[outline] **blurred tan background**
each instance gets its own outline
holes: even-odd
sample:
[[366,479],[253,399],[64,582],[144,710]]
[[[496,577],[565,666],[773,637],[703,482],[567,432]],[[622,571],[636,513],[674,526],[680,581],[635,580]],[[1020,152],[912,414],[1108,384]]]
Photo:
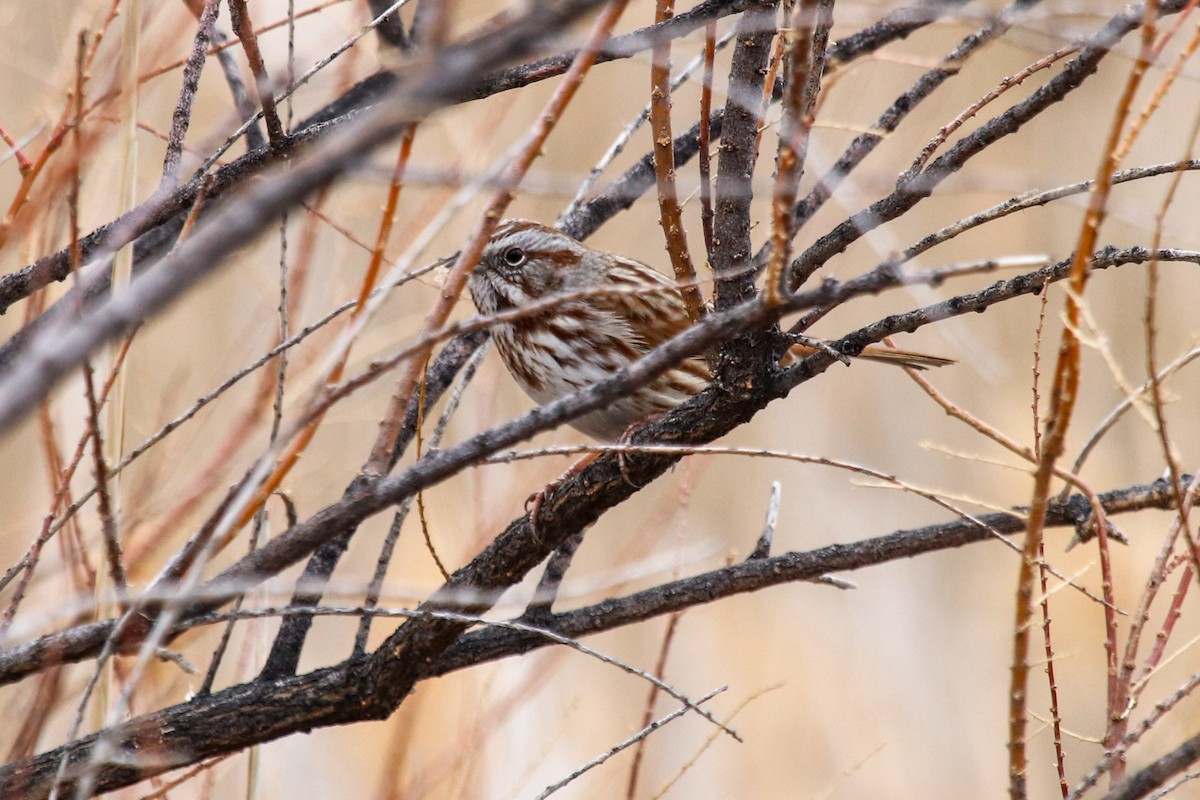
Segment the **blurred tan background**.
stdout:
[[[845,575],[857,589],[793,584],[687,611],[679,621],[663,677],[693,698],[727,685],[711,707],[746,739],[739,745],[692,715],[656,733],[647,743],[636,796],[684,798],[999,797],[1007,788],[1006,720],[1017,553],[991,542]],[[422,685],[393,719],[270,742],[258,752],[256,797],[528,798],[639,729],[648,684],[571,650],[548,649]],[[773,480],[783,485],[776,553],[847,542],[949,519],[948,512],[911,494],[864,486],[847,472],[764,459],[696,455],[605,518],[589,533],[563,588],[559,608],[580,605],[746,558],[761,530]],[[971,512],[1028,503],[1031,483],[1024,464],[941,412],[898,370],[856,363],[803,386],[723,443],[846,459],[945,494]],[[279,236],[265,236],[137,336],[128,369],[127,442],[132,447],[275,342]],[[828,274],[848,278],[947,223],[1022,192],[1091,178],[1137,43],[1131,36],[1078,93],[973,162],[915,210],[830,262]],[[130,577],[143,585],[263,449],[269,420],[260,418],[229,454],[220,451],[262,384],[253,375],[141,459],[122,480],[122,529],[146,554]],[[884,193],[935,131],[1009,73],[1099,27],[1121,4],[1045,3],[916,110],[800,235],[799,248]],[[1025,445],[1033,441],[1031,378],[1039,299],[1027,297],[896,340],[899,346],[944,354],[960,362],[929,377],[949,398]],[[446,176],[478,174],[530,125],[555,83],[447,110],[421,126],[388,255],[396,258],[453,190]],[[3,126],[41,145],[67,101],[77,31],[97,26],[108,2],[0,5]],[[597,67],[551,139],[510,213],[551,223],[594,161],[641,109],[648,95],[647,57]],[[820,110],[805,187],[903,90],[1001,3],[981,4],[839,71]],[[425,494],[429,530],[447,566],[463,564],[522,510],[523,499],[569,463],[559,457],[472,469]],[[1076,779],[1098,758],[1104,722],[1105,663],[1101,608],[1068,588],[1053,595],[1055,648],[1070,775]],[[334,409],[286,486],[303,518],[336,499],[362,464],[394,382],[389,376]],[[291,220],[292,269],[308,269],[291,326],[297,330],[355,294],[370,254],[335,227],[298,211]],[[1005,219],[927,253],[910,269],[1007,256],[1069,256],[1085,203],[1075,197]],[[0,439],[3,564],[18,560],[39,527],[51,496],[37,426],[33,420]],[[1144,381],[1144,269],[1129,266],[1096,275],[1087,293],[1092,320],[1128,385]],[[1105,439],[1082,474],[1098,492],[1156,479],[1164,470],[1163,454],[1145,420],[1131,413]],[[390,146],[323,200],[322,213],[362,242],[373,243],[396,149]],[[1125,162],[1129,167],[1183,158],[1199,100],[1196,65],[1190,62]],[[523,412],[530,404],[490,352],[446,436],[452,443]],[[353,350],[352,372],[389,353],[416,330],[438,287],[426,280],[399,289]],[[1132,610],[1172,516],[1145,512],[1113,520],[1132,542],[1113,551],[1117,602]],[[1163,364],[1195,345],[1197,269],[1179,264],[1161,267],[1159,354]],[[181,70],[174,69],[141,88],[138,198],[155,188]],[[81,224],[86,231],[118,214],[116,116],[91,122],[100,141],[85,160]],[[20,234],[0,252],[6,274],[66,243],[66,212],[58,189],[17,220]],[[814,332],[833,338],[869,320],[986,286],[1003,274],[867,299],[824,319]],[[186,57],[194,24],[182,2],[146,3],[139,55],[143,72]],[[1100,242],[1148,245],[1167,180],[1118,187]],[[329,3],[297,23],[296,62],[300,73],[366,22],[365,3]],[[211,60],[203,77],[184,165],[186,175],[233,128],[228,91]],[[411,606],[440,584],[413,515],[388,575],[386,606]],[[669,268],[650,196],[604,227],[590,243]],[[1067,462],[1124,392],[1099,353],[1089,347]],[[83,596],[64,603],[61,561],[50,551],[15,628],[21,640],[55,627]],[[369,36],[296,94],[298,120],[377,68],[376,42]],[[1169,385],[1171,436],[1185,470],[1196,470],[1198,375],[1186,369]],[[389,519],[366,525],[336,574],[334,605],[357,604]],[[587,645],[649,671],[659,658],[666,621],[587,639]],[[217,686],[253,675],[275,625],[240,625]],[[1196,182],[1185,175],[1164,226],[1164,246],[1200,247]],[[1063,550],[1072,532],[1055,529],[1045,541],[1049,562],[1095,592],[1101,580],[1094,546]],[[558,793],[563,798],[625,797],[632,756],[626,752]],[[246,796],[247,755],[233,757],[171,796]],[[304,654],[305,669],[335,662],[349,653],[354,622],[319,620]],[[286,385],[293,404],[309,391],[337,323],[294,352]],[[50,407],[61,449],[71,450],[83,426],[80,382],[62,385]],[[137,711],[183,700],[200,681],[167,664],[137,698]],[[1142,765],[1196,729],[1195,702],[1187,701],[1132,756]],[[1031,797],[1058,796],[1048,730],[1031,721]],[[91,665],[70,668],[61,705],[36,751],[59,744]],[[881,14],[878,4],[848,1],[837,5],[835,38],[855,32]],[[1146,697],[1169,693],[1200,666],[1192,649],[1164,666]],[[113,82],[122,39],[118,21],[89,80],[89,93]],[[478,201],[437,238],[421,263],[456,250]],[[219,630],[185,636],[177,646],[203,670]],[[283,72],[287,37],[280,28],[260,35],[273,74]],[[466,30],[504,3],[461,0],[455,25]],[[1051,290],[1044,360],[1058,347],[1063,290]],[[677,130],[693,122],[699,92],[689,83],[674,99]],[[207,469],[217,490],[181,515],[177,507]],[[601,181],[609,180],[650,147],[644,129]],[[0,715],[22,714],[24,687],[0,688]],[[650,24],[653,3],[632,0],[621,29]],[[251,3],[257,25],[285,18],[285,2]],[[13,161],[0,164],[0,196],[7,205],[19,181]],[[768,134],[755,184],[768,195],[774,138]],[[984,120],[1042,84],[1037,75],[984,112]],[[496,609],[499,616],[518,614],[533,587],[529,581]],[[697,201],[684,207],[694,253],[702,252]],[[283,603],[295,572],[267,586],[263,603]],[[1181,647],[1197,633],[1188,606],[1169,651]],[[692,35],[675,46],[677,67],[699,52],[702,39]],[[1040,664],[1032,679],[1035,713],[1047,713]],[[563,429],[534,443],[580,443],[581,435]],[[6,336],[21,325],[20,305],[0,321]],[[1134,108],[1140,110],[1163,70],[1154,69]],[[90,507],[81,522],[93,543],[99,528]],[[695,166],[679,174],[685,195],[696,187]],[[770,219],[763,201],[755,241],[762,242]],[[377,642],[393,627],[383,620],[373,628]],[[225,564],[245,551],[242,543],[221,557]],[[275,507],[270,532],[287,525]],[[675,708],[660,698],[655,717]]]

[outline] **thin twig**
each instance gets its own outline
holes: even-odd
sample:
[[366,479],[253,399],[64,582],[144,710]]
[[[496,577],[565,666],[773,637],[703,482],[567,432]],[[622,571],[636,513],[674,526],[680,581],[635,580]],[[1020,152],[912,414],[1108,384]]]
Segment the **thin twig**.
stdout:
[[[681,213],[675,179],[675,159],[671,120],[670,39],[654,44],[650,74],[650,117],[660,220],[666,242],[666,247],[688,316],[693,323],[699,321],[704,313],[704,299],[695,283],[696,273],[691,257]],[[661,24],[674,15],[674,0],[656,0],[655,24]]]
[[[1032,617],[1032,583],[1056,462],[1065,450],[1065,440],[1076,402],[1081,374],[1080,343],[1077,334],[1081,304],[1091,270],[1089,261],[1103,221],[1116,163],[1116,147],[1134,95],[1149,64],[1158,9],[1154,0],[1149,0],[1141,11],[1142,50],[1131,68],[1122,94],[1118,101],[1094,181],[1094,186],[1071,266],[1066,302],[1064,327],[1052,384],[1038,467],[1035,473],[1023,558],[1018,577],[1009,699],[1009,792],[1012,800],[1023,800],[1027,796],[1026,775],[1026,695],[1028,683],[1029,634]],[[1116,663],[1115,618],[1106,607],[1106,653],[1109,663],[1108,715],[1111,721],[1120,710],[1114,707],[1117,675]],[[1102,566],[1106,566],[1105,532],[1102,525],[1098,527]],[[1104,577],[1105,596],[1110,598],[1111,586],[1107,572]]]
[[707,258],[711,260],[713,248],[713,219],[711,169],[711,159],[710,155],[711,141],[712,95],[715,57],[715,48],[716,28],[715,23],[710,23],[705,29],[704,69],[701,89],[698,146],[699,153],[698,164],[700,183],[699,192],[701,207],[701,218]]
[[242,43],[245,54],[255,81],[271,147],[276,152],[282,151],[285,132],[278,114],[272,83],[268,75],[252,22],[249,16],[246,0],[228,0],[232,24],[234,33]]
[[[687,706],[682,706],[666,716],[644,725],[642,729],[632,736],[611,748],[603,754],[583,764],[562,780],[548,786],[537,796],[537,800],[542,800],[575,780],[591,769],[598,766],[631,746],[642,743],[649,735],[670,722],[682,716],[689,710]],[[697,705],[702,704],[725,691],[728,687],[721,687],[710,692],[697,700]]]
[[810,134],[814,120],[814,112],[821,84],[829,35],[832,24],[833,0],[801,0],[791,11],[784,33],[782,115],[776,159],[776,173],[771,202],[772,214],[771,247],[764,287],[767,305],[778,305],[781,300],[784,267],[791,257],[794,209],[801,179],[804,172]]

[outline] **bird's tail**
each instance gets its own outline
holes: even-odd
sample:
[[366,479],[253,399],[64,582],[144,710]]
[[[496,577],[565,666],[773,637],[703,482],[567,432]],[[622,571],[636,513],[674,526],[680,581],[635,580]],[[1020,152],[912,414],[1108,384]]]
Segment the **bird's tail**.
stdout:
[[[954,360],[928,354],[878,345],[869,345],[856,357],[859,358],[922,370],[954,364]],[[784,359],[785,367],[788,361],[801,359],[815,352],[818,348],[812,345],[796,344],[789,349],[789,358]]]

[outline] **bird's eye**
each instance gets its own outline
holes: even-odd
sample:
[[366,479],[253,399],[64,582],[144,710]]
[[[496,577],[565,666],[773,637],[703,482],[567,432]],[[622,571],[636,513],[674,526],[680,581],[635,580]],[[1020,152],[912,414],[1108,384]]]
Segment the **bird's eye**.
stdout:
[[504,251],[502,255],[502,259],[505,264],[510,267],[518,267],[525,263],[527,259],[527,254],[521,248],[513,247]]

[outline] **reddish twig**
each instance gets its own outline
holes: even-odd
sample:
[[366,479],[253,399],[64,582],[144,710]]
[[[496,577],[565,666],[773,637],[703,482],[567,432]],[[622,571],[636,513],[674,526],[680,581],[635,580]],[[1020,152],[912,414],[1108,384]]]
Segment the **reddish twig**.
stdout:
[[[675,179],[675,158],[671,121],[670,38],[656,43],[652,50],[650,119],[653,141],[654,163],[661,225],[666,241],[666,247],[688,316],[693,323],[700,320],[704,313],[704,299],[695,283],[696,273],[691,257],[682,220]],[[674,0],[656,0],[655,25],[661,24],[673,16]]]
[[[677,610],[668,617],[667,628],[663,635],[658,658],[653,674],[661,680],[665,675],[666,664],[682,612]],[[627,784],[627,800],[633,800],[637,796],[636,792],[641,763],[644,755],[645,739],[641,739],[636,746]],[[640,728],[646,729],[653,721],[653,710],[660,691],[657,685],[651,684],[649,689]]]
[[[1117,675],[1115,709],[1117,712],[1106,731],[1105,744],[1109,746],[1123,739],[1129,726],[1128,708],[1141,691],[1133,685],[1133,669],[1145,619],[1148,617],[1149,603],[1156,593],[1156,588],[1166,578],[1167,554],[1173,550],[1180,534],[1192,556],[1144,669],[1147,674],[1157,665],[1177,619],[1181,604],[1188,592],[1197,548],[1189,524],[1189,510],[1177,455],[1170,439],[1158,360],[1157,299],[1158,299],[1159,263],[1155,258],[1148,263],[1144,326],[1145,326],[1145,359],[1156,434],[1166,463],[1172,493],[1175,496],[1177,518],[1167,539],[1170,544],[1160,551],[1145,592],[1147,617],[1139,616],[1130,627],[1124,658]],[[1177,170],[1172,176],[1155,217],[1151,246],[1157,247],[1163,236],[1165,217],[1172,206],[1183,172]],[[1168,74],[1117,152],[1125,152],[1153,109],[1157,108],[1166,87],[1175,76]],[[1200,121],[1194,118],[1188,143],[1189,157],[1200,134]],[[1125,759],[1114,760],[1112,771],[1114,782],[1123,778]],[[1190,55],[1200,43],[1199,29],[1184,49]],[[1172,69],[1182,64],[1177,60]]]
[[[1009,698],[1009,788],[1011,800],[1023,800],[1026,796],[1026,696],[1029,668],[1029,632],[1032,619],[1033,578],[1050,496],[1050,485],[1057,461],[1065,449],[1065,439],[1077,397],[1080,378],[1080,341],[1077,333],[1093,250],[1104,218],[1114,170],[1116,148],[1135,93],[1150,62],[1158,3],[1151,1],[1146,4],[1142,21],[1143,44],[1141,53],[1131,69],[1097,167],[1095,182],[1070,269],[1064,327],[1053,382],[1041,451],[1034,479],[1027,531],[1018,579]],[[1118,711],[1113,704],[1116,699],[1116,656],[1115,621],[1110,606],[1106,605],[1106,651],[1109,661],[1108,718]],[[1107,561],[1103,525],[1099,524],[1102,565]],[[1112,591],[1107,575],[1104,579],[1106,590]]]
[[285,132],[277,111],[273,88],[257,40],[257,36],[248,12],[246,0],[229,0],[230,15],[234,33],[242,43],[247,60],[254,76],[270,143],[273,150],[278,152],[283,149]]
[[809,138],[814,119],[814,113],[832,20],[833,0],[801,0],[792,11],[782,36],[784,43],[783,65],[784,75],[782,108],[774,188],[772,195],[772,225],[771,248],[765,282],[765,302],[772,307],[780,304],[784,289],[782,282],[784,269],[791,256],[795,202],[804,170]]
[[935,136],[928,142],[908,169],[906,173],[914,175],[922,170],[937,149],[956,131],[986,106],[1014,87],[1020,86],[1025,80],[1034,74],[1053,65],[1065,57],[1078,51],[1078,45],[1071,45],[1062,48],[1032,63],[1023,69],[1004,78],[990,91],[974,102],[956,116],[952,121],[941,127]]
[[[18,214],[24,207],[38,179],[54,154],[59,150],[71,129],[78,124],[79,115],[74,113],[76,102],[69,98],[49,138],[28,169],[22,169],[22,179],[0,223],[0,249],[8,241]],[[90,46],[83,59],[82,72],[86,75],[91,69],[100,45],[112,22],[116,19],[120,5],[120,0],[112,0],[108,11],[95,34],[90,37]]]
[[3,125],[0,125],[0,140],[9,146],[13,156],[17,163],[19,172],[23,176],[27,174],[32,168],[32,163],[23,151],[22,147],[8,132]]
[[716,22],[707,24],[705,31],[704,68],[701,90],[698,142],[698,165],[700,181],[699,192],[701,207],[701,219],[707,259],[711,259],[713,247],[713,217],[710,145],[711,143],[712,89],[715,57]]

